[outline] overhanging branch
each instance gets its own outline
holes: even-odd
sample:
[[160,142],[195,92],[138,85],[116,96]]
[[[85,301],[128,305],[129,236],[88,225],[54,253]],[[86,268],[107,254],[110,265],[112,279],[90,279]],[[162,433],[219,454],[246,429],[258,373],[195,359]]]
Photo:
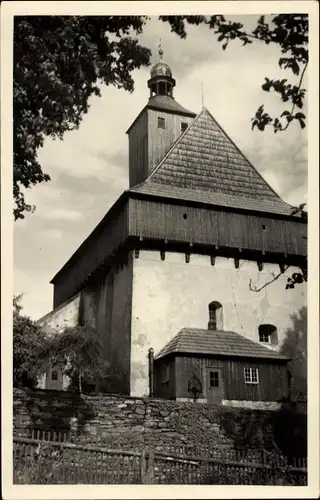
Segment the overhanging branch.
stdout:
[[277,280],[281,275],[285,273],[290,266],[289,265],[284,269],[283,273],[281,270],[280,273],[276,275],[273,273],[272,272],[273,279],[266,283],[262,286],[260,288],[256,288],[258,287],[252,285],[252,280],[250,277],[249,286],[250,291],[256,292],[260,292],[263,289]]

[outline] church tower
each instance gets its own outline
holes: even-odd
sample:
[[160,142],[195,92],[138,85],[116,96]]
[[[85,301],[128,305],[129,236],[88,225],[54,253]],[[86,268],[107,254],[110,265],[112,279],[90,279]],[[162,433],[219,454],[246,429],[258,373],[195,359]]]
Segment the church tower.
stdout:
[[173,97],[173,90],[176,84],[169,66],[163,62],[163,50],[159,45],[159,62],[152,67],[148,87],[150,90],[150,97],[148,102],[130,127],[127,132],[129,139],[129,184],[130,188],[146,180],[149,175],[168,149],[188,126],[196,115],[179,104]]
[[153,347],[156,355],[183,328],[206,329],[211,332],[233,332],[278,352],[292,324],[292,317],[306,302],[304,283],[289,291],[285,289],[287,278],[294,272],[307,267],[306,220],[293,212],[292,207],[283,201],[242,153],[205,107],[197,115],[178,104],[173,95],[176,83],[160,49],[158,62],[152,67],[149,82],[149,100],[129,129],[129,189],[123,193],[98,225],[52,280],[54,287],[54,310],[39,321],[46,330],[57,329],[80,322],[92,324],[101,336],[110,370],[106,374],[104,390],[137,396],[148,395],[148,350]]

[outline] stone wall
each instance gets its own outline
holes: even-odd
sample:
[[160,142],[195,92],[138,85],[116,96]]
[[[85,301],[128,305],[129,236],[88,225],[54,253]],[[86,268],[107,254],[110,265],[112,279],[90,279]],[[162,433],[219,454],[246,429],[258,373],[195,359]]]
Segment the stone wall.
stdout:
[[[73,433],[78,443],[85,442],[102,446],[119,447],[126,449],[138,449],[151,444],[161,450],[173,446],[197,446],[210,447],[221,450],[236,448],[275,448],[276,431],[284,444],[297,443],[297,431],[293,440],[288,433],[288,419],[292,422],[292,416],[279,412],[238,409],[191,402],[181,402],[110,395],[90,396],[61,391],[28,390],[14,389],[13,409],[15,434],[28,435],[28,429],[57,430]],[[306,434],[300,438],[301,455],[305,454],[303,448],[306,438]],[[306,423],[303,418],[299,424],[300,432]],[[294,454],[298,455],[297,449]]]

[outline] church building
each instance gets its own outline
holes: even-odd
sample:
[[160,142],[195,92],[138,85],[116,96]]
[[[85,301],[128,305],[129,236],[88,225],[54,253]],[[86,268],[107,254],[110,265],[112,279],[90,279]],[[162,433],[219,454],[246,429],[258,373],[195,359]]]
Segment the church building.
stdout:
[[[292,321],[291,316],[307,303],[305,283],[286,291],[287,277],[307,266],[307,222],[281,199],[250,162],[205,107],[197,114],[178,104],[174,96],[176,82],[168,65],[162,60],[162,49],[158,63],[153,66],[147,84],[150,94],[147,103],[127,130],[129,145],[129,187],[118,199],[93,231],[52,279],[54,289],[53,310],[38,321],[47,332],[81,323],[91,324],[101,336],[106,360],[110,363],[111,376],[106,377],[104,391],[139,396],[149,395],[148,351],[152,348],[156,356],[181,330],[218,332],[223,343],[223,332],[233,332],[278,353]],[[51,368],[46,375],[45,388],[61,388],[62,378]]]

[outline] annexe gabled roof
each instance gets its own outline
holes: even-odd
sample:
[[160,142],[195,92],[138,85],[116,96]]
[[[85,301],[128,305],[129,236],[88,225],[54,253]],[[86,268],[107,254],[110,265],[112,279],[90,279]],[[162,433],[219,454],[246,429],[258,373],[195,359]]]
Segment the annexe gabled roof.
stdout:
[[175,337],[174,336],[154,358],[159,359],[170,354],[191,354],[205,356],[210,356],[214,355],[219,356],[264,359],[283,361],[289,361],[290,358],[286,357],[245,337],[235,332],[218,330],[209,330],[194,328],[183,328]]
[[291,215],[292,207],[283,201],[264,179],[247,159],[219,125],[206,108],[202,109],[186,130],[176,141],[144,182],[128,191],[153,195],[158,191],[159,196],[167,194],[167,197],[190,200],[203,199],[206,203],[287,215]]

